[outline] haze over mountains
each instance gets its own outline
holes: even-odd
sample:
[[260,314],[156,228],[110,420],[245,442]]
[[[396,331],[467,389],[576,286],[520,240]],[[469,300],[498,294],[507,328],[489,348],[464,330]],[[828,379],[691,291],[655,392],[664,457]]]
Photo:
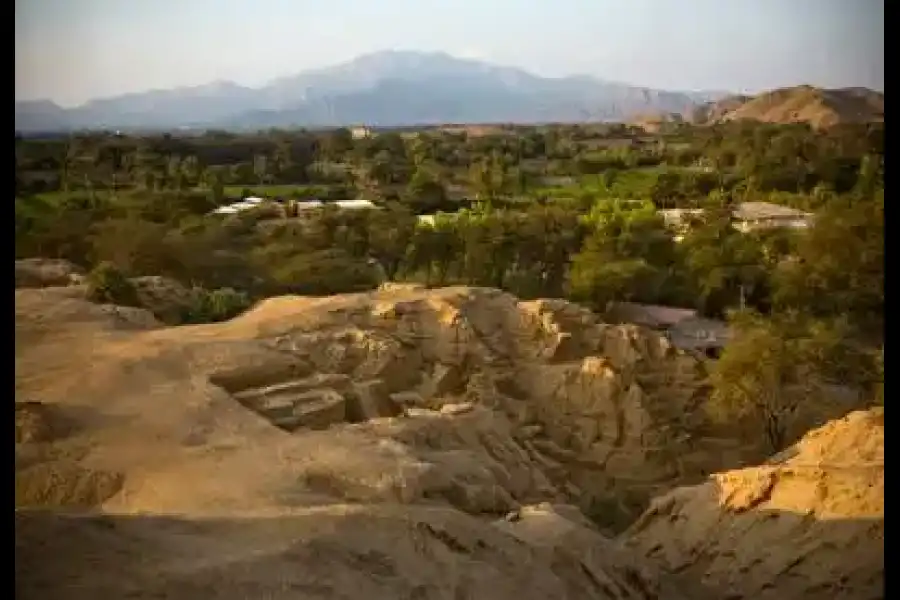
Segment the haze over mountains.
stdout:
[[68,110],[48,101],[16,102],[16,129],[21,132],[78,129],[212,127],[235,129],[296,126],[333,126],[357,124],[388,126],[458,122],[570,122],[623,120],[637,113],[660,112],[684,113],[704,103],[728,95],[722,92],[687,92],[650,89],[583,76],[543,78],[519,69],[452,57],[446,54],[403,51],[385,51],[361,56],[349,62],[278,79],[256,89],[225,81],[190,87],[150,91],[94,100]]

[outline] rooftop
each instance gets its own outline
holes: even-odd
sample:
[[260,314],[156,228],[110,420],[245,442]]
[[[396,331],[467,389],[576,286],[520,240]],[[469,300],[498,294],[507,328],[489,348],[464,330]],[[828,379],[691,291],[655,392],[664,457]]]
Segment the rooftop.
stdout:
[[354,199],[350,200],[339,200],[330,203],[340,208],[348,209],[371,208],[378,208],[375,204],[368,200],[362,199]]
[[802,211],[785,206],[764,202],[743,202],[738,205],[734,212],[734,218],[741,220],[752,220],[778,218],[787,219],[793,218],[798,219],[809,217],[809,214]]
[[322,207],[323,203],[319,200],[314,199],[312,200],[297,201],[296,206],[298,210],[307,210]]

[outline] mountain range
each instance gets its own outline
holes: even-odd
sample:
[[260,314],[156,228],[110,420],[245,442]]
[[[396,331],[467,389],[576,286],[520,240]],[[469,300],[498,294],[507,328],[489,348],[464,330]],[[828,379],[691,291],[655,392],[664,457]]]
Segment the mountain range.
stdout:
[[588,76],[554,78],[540,77],[523,70],[453,57],[446,54],[403,51],[386,51],[364,55],[345,63],[277,79],[257,89],[222,80],[200,86],[148,91],[92,100],[75,108],[63,108],[48,100],[16,102],[16,130],[23,133],[91,129],[165,129],[188,128],[256,129],[272,127],[319,127],[348,125],[391,126],[455,123],[623,121],[636,114],[659,113],[689,114],[704,104],[725,97],[728,93],[667,91],[611,82]]

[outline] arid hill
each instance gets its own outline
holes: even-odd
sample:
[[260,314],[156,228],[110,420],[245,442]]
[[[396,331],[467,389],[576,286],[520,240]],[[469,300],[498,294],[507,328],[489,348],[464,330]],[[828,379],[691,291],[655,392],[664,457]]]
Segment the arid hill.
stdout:
[[686,574],[733,597],[777,600],[869,598],[873,600],[884,598],[884,409],[854,412],[807,434],[800,442],[757,467],[716,474],[700,486],[677,489],[655,500],[652,506],[624,536],[627,544],[649,557],[660,560],[667,570]]
[[741,95],[730,96],[718,101],[707,103],[693,109],[688,113],[669,113],[659,112],[633,116],[629,122],[653,133],[683,123],[709,125],[731,121],[746,120],[777,124],[806,123],[815,128],[826,128],[841,124],[884,122],[884,94],[863,88],[823,89],[810,86],[799,86],[770,91],[755,96]]
[[642,559],[607,535],[623,529],[655,495],[701,480],[709,472],[746,464],[759,450],[715,435],[703,415],[702,366],[657,334],[636,327],[607,325],[590,312],[561,300],[522,301],[493,289],[390,287],[375,292],[322,298],[287,297],[268,299],[233,320],[219,324],[165,327],[147,310],[88,303],[79,286],[16,289],[16,598],[437,598],[715,598],[719,593]]
[[694,112],[693,119],[696,123],[707,124],[744,119],[778,124],[807,123],[815,128],[825,128],[840,124],[878,122],[884,121],[884,94],[863,88],[823,89],[810,86],[800,86],[769,91],[755,96],[734,96],[704,106]]

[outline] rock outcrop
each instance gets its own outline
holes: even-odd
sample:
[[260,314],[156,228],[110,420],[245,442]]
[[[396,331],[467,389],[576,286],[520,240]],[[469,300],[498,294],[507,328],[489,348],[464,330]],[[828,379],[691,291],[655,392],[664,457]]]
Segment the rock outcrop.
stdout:
[[165,323],[178,323],[186,310],[196,302],[196,291],[187,288],[176,281],[161,276],[144,276],[129,279],[135,289],[140,305],[150,311],[160,320]]
[[15,260],[15,288],[37,288],[55,286],[65,286],[82,283],[83,271],[77,266],[67,260],[59,259],[33,258]]
[[878,600],[884,596],[884,409],[854,412],[807,434],[799,443],[775,456],[766,465],[718,474],[702,485],[677,489],[655,500],[649,510],[624,534],[626,545],[663,564],[668,570],[688,575],[732,598],[792,600],[827,598]]

